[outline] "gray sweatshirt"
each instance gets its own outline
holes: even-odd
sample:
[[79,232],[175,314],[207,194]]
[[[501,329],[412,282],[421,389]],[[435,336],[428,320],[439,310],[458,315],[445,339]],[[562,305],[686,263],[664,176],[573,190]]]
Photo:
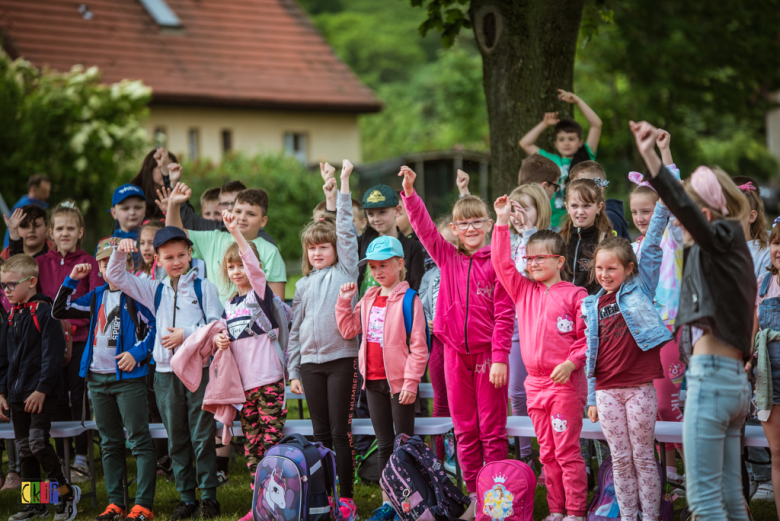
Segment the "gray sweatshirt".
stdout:
[[[314,270],[297,282],[292,306],[293,320],[288,346],[288,371],[291,379],[300,379],[300,365],[310,363],[320,364],[343,358],[358,357],[358,339],[345,340],[339,331],[335,317],[335,308],[341,285],[350,282],[356,282],[358,277],[358,244],[354,229],[351,196],[338,192],[336,217],[338,261],[332,266],[319,270]],[[352,302],[353,308],[357,300],[357,293]]]
[[[168,327],[178,327],[183,329],[183,336],[185,340],[200,327],[220,319],[223,312],[223,306],[220,301],[216,287],[207,280],[202,280],[202,305],[207,317],[204,317],[197,299],[193,283],[199,274],[196,268],[179,277],[176,291],[171,287],[170,278],[166,276],[164,281],[147,279],[134,276],[126,271],[126,254],[115,250],[112,254],[106,272],[106,279],[126,294],[149,309],[156,316],[157,332],[153,352],[157,372],[171,372],[170,360],[177,349],[170,350],[163,347],[160,338],[169,334]],[[156,290],[161,283],[163,287],[160,305],[156,310],[154,304]]]

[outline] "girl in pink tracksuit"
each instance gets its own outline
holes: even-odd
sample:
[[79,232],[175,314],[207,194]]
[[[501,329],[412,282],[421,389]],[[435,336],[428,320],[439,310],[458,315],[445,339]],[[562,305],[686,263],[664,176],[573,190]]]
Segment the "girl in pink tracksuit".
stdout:
[[561,520],[567,511],[566,521],[583,520],[587,506],[587,481],[585,463],[581,455],[579,438],[586,395],[584,368],[587,346],[584,321],[580,317],[581,302],[587,295],[587,290],[562,279],[563,269],[565,278],[570,278],[565,257],[567,249],[561,236],[550,230],[539,231],[530,238],[525,251],[526,269],[531,279],[519,273],[510,255],[511,239],[507,224],[512,213],[522,213],[522,206],[512,205],[505,194],[496,201],[497,224],[493,232],[493,265],[500,281],[516,304],[521,353],[529,376],[524,381],[528,403],[528,414],[532,420],[540,447],[540,462],[544,465],[550,515],[545,521]]
[[514,325],[514,307],[506,291],[499,281],[490,259],[490,246],[482,246],[492,226],[487,206],[481,199],[473,196],[462,197],[454,206],[451,229],[458,240],[457,247],[447,241],[439,234],[422,201],[412,188],[416,173],[403,166],[399,175],[404,177],[402,195],[411,225],[431,257],[442,270],[434,334],[443,340],[445,347],[445,371],[449,404],[458,404],[451,409],[457,443],[458,456],[469,493],[475,499],[477,473],[485,463],[505,459],[508,451],[506,432],[508,394],[506,386],[508,378],[507,365]]

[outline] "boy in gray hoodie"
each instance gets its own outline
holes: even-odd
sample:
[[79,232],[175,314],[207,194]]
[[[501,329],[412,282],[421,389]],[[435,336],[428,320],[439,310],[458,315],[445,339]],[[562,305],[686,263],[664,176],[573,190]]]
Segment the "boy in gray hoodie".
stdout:
[[[220,508],[216,498],[217,479],[216,472],[215,420],[213,414],[203,411],[202,406],[205,389],[209,379],[208,364],[204,365],[200,387],[192,394],[172,371],[170,361],[177,347],[199,328],[220,318],[223,310],[216,287],[210,281],[199,279],[197,269],[187,271],[191,258],[191,242],[182,229],[168,226],[157,231],[154,238],[155,259],[165,270],[167,277],[162,281],[131,276],[125,269],[126,254],[136,251],[132,239],[122,240],[110,259],[106,274],[107,281],[149,309],[156,316],[157,332],[153,352],[156,368],[154,387],[158,405],[168,436],[168,446],[177,488],[182,497],[169,520],[196,518],[209,519],[220,515]],[[196,500],[196,487],[201,489],[202,502]],[[193,451],[195,455],[195,470],[192,466]]]
[[[339,332],[335,318],[335,308],[341,285],[350,282],[356,282],[358,275],[358,253],[349,186],[352,164],[346,159],[341,175],[341,192],[337,194],[335,177],[328,179],[324,187],[329,209],[336,209],[336,224],[329,215],[309,224],[302,234],[304,277],[297,282],[293,303],[293,322],[288,345],[288,367],[293,393],[302,394],[305,387],[315,440],[336,451],[336,466],[340,487],[340,497],[352,507],[355,455],[351,431],[351,421],[354,408],[357,383],[357,364],[358,344],[356,339],[345,340]],[[353,307],[357,300],[355,295]]]

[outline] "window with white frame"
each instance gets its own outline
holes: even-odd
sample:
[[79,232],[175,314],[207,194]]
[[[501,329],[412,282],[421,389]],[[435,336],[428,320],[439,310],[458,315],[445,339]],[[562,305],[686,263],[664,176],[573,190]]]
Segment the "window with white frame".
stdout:
[[293,132],[286,132],[284,135],[284,152],[298,159],[301,163],[306,164],[308,160],[307,155],[307,136],[305,133]]
[[188,145],[189,157],[190,161],[196,161],[199,157],[199,129],[195,128],[190,128],[188,135]]

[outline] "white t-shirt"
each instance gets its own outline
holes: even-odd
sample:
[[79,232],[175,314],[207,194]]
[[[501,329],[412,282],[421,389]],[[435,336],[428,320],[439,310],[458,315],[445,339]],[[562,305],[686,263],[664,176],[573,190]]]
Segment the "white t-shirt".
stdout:
[[112,374],[116,372],[116,355],[117,339],[120,331],[121,315],[120,302],[121,290],[113,291],[107,289],[103,294],[103,298],[97,313],[97,318],[94,335],[92,359],[89,370],[94,373],[101,374]]

